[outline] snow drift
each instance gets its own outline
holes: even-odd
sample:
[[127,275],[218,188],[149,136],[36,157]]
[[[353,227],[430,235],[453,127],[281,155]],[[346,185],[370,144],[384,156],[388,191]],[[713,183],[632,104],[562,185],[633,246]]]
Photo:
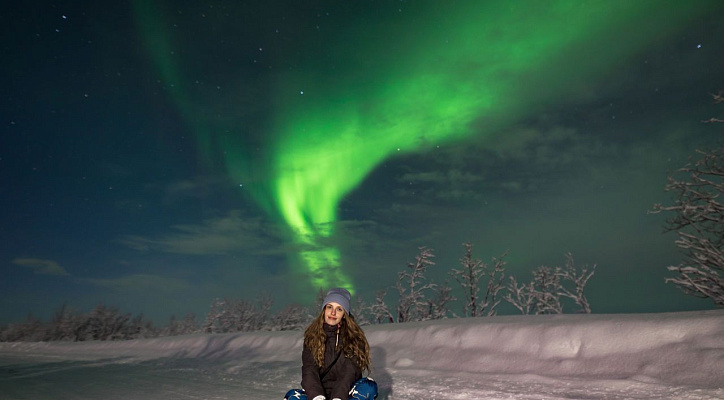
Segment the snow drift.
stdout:
[[[516,382],[532,378],[571,379],[578,381],[623,381],[696,390],[706,389],[711,397],[688,397],[693,398],[715,398],[720,394],[724,396],[724,310],[659,314],[507,316],[445,320],[364,327],[372,348],[374,368],[372,376],[377,378],[382,388],[399,398],[414,397],[414,393],[405,390],[407,377],[426,375],[430,376],[465,377],[463,385],[476,385],[475,380],[488,376],[516,376]],[[268,382],[268,393],[284,393],[290,386],[298,386],[301,361],[302,331],[182,336],[120,342],[53,343],[0,343],[0,369],[31,364],[35,366],[58,361],[103,361],[104,364],[136,364],[151,361],[163,369],[162,360],[186,360],[186,366],[192,369],[206,364],[224,365],[224,377],[249,369],[280,370],[273,382]],[[31,384],[32,379],[0,374],[0,392],[9,387],[12,393],[22,393],[21,384]],[[446,398],[468,398],[450,395]]]
[[371,346],[384,348],[393,366],[438,370],[451,370],[471,372],[606,378],[610,379],[635,378],[682,384],[711,385],[724,385],[724,311],[641,315],[570,315],[501,317],[482,319],[447,320],[428,324],[405,324],[392,329],[369,329]]

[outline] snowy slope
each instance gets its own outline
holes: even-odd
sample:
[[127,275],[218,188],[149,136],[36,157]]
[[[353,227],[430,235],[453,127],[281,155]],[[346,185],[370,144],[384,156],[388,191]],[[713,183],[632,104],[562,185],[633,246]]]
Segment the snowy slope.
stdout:
[[[374,367],[372,375],[380,383],[384,399],[724,399],[724,310],[663,314],[520,316],[449,320],[364,327],[372,348]],[[196,335],[122,342],[72,343],[0,343],[0,399],[279,399],[288,388],[297,387],[300,377],[301,332],[260,332],[254,333],[215,335]]]

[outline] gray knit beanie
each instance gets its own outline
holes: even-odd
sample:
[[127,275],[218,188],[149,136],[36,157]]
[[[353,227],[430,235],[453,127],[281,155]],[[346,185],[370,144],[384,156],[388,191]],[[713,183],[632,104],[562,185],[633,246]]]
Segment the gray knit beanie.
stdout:
[[324,299],[323,307],[332,302],[338,303],[342,306],[346,314],[349,314],[350,310],[350,305],[351,295],[349,291],[343,288],[331,288]]

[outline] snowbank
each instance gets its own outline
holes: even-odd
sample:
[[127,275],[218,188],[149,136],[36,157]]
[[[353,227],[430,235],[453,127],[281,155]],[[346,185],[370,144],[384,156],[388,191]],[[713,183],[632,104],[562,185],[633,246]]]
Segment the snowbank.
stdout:
[[[724,387],[724,310],[660,314],[610,315],[503,316],[490,318],[458,319],[365,327],[373,352],[374,375],[381,376],[388,372],[423,371],[468,374],[498,374],[598,380],[619,379],[656,384],[718,388]],[[192,359],[198,364],[223,362],[237,370],[256,365],[284,365],[295,371],[299,363],[302,343],[301,332],[256,332],[218,335],[194,335],[121,342],[67,343],[0,343],[0,365],[46,362],[50,360],[90,361],[99,360],[116,363],[137,363],[151,360]]]
[[664,314],[607,315],[510,316],[504,317],[448,320],[428,323],[416,323],[368,328],[371,347],[384,349],[386,365],[398,368],[407,368],[500,374],[533,374],[546,376],[609,379],[629,379],[709,386],[724,386],[724,311],[714,311]]

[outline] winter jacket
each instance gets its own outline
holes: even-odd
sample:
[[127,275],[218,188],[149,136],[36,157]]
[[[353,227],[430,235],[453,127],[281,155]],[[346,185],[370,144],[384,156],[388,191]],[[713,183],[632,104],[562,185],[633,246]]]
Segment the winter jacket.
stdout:
[[350,390],[356,380],[362,378],[362,372],[355,360],[345,357],[343,353],[326,375],[320,381],[320,375],[335,359],[337,355],[342,349],[342,342],[338,343],[336,351],[335,346],[337,339],[337,327],[328,325],[324,323],[324,330],[327,337],[325,345],[324,362],[323,368],[318,367],[310,350],[305,346],[302,353],[302,380],[301,384],[307,395],[308,399],[313,399],[320,394],[329,399],[348,399]]

